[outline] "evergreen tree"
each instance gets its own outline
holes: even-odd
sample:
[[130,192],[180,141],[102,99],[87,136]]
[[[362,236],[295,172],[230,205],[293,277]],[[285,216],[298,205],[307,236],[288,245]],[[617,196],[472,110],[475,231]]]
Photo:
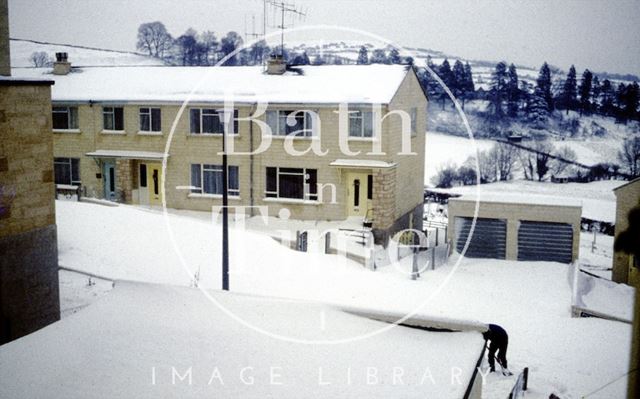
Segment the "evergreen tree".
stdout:
[[456,60],[452,71],[452,82],[450,88],[456,96],[462,96],[465,92],[464,84],[465,78],[464,65],[458,60]]
[[361,46],[359,50],[359,52],[357,60],[357,64],[369,64],[368,50],[367,49],[365,46]]
[[503,105],[504,101],[507,95],[508,79],[507,67],[505,62],[499,62],[496,66],[491,77],[491,94],[490,98],[492,111],[493,116],[499,119],[504,116]]
[[577,84],[576,71],[574,66],[572,65],[568,73],[565,81],[563,87],[561,95],[561,100],[562,106],[565,108],[567,115],[569,110],[575,109],[575,106],[577,94]]
[[529,122],[533,124],[534,128],[538,128],[539,129],[545,127],[548,121],[548,117],[549,113],[547,104],[544,97],[544,93],[540,87],[536,87],[532,95],[530,96],[527,107],[527,118]]
[[388,61],[392,64],[399,64],[402,62],[401,59],[399,52],[396,48],[394,48],[390,51],[389,55],[389,59]]
[[593,74],[587,69],[585,69],[584,73],[583,73],[579,91],[580,103],[580,115],[582,116],[583,112],[586,113],[590,113],[591,109],[591,101]]
[[[221,39],[220,44],[220,49],[224,57],[233,53],[237,49],[242,46],[243,40],[239,34],[233,31],[229,31],[226,36]],[[235,54],[227,59],[224,63],[225,66],[234,65],[238,64],[237,56]]]
[[623,121],[626,123],[626,115],[624,111],[625,106],[626,102],[627,91],[627,87],[624,83],[619,83],[618,87],[615,93],[615,102],[614,113],[618,122]]
[[387,58],[386,53],[384,49],[375,49],[370,60],[370,63],[379,63],[377,64],[387,63]]
[[517,71],[515,65],[511,63],[508,70],[507,93],[507,103],[508,115],[511,117],[517,117],[518,112],[520,95],[518,85],[518,78]]
[[471,67],[467,61],[464,66],[464,88],[465,92],[470,93],[476,92],[475,91],[475,89]]
[[440,77],[447,87],[451,87],[453,79],[453,75],[448,59],[445,59],[438,69],[437,73],[439,77]]
[[611,83],[608,79],[605,79],[602,85],[600,90],[601,94],[601,112],[605,115],[609,116],[613,115],[615,110],[614,101],[615,96],[613,87]]
[[592,104],[591,109],[597,112],[599,108],[599,104],[598,103],[600,96],[601,91],[601,87],[600,82],[598,76],[594,76],[592,82],[592,88],[591,92]]
[[549,111],[553,111],[553,99],[551,89],[552,85],[551,74],[550,68],[546,62],[544,62],[540,70],[538,79],[537,80],[537,87],[540,89]]
[[637,116],[637,110],[639,101],[640,89],[637,82],[634,81],[632,84],[627,84],[624,100],[623,112],[625,119],[635,119]]

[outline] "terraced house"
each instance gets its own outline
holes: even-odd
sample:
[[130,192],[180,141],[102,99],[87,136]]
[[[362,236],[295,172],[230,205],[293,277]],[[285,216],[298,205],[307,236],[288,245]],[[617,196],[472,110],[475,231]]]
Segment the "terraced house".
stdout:
[[[386,241],[390,233],[408,227],[421,228],[427,99],[411,67],[395,65],[306,66],[288,69],[277,60],[272,60],[266,69],[262,67],[94,67],[72,68],[65,54],[59,54],[53,69],[15,69],[17,76],[53,79],[52,110],[56,183],[60,189],[80,187],[81,195],[140,205],[161,205],[163,196],[168,207],[206,211],[221,203],[222,185],[222,137],[226,127],[229,155],[228,192],[231,205],[248,207],[247,213],[259,206],[268,206],[270,216],[277,216],[282,208],[290,209],[292,219],[313,220],[341,220],[356,216],[371,224],[377,241]],[[166,170],[161,166],[166,152]]]

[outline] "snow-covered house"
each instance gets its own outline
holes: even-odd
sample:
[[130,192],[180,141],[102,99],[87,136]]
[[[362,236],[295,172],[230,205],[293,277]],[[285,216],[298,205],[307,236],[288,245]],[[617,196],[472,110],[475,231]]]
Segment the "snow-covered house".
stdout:
[[[61,59],[52,74],[50,69],[14,69],[19,76],[53,78],[53,123],[56,183],[81,186],[83,195],[136,204],[160,205],[164,196],[167,207],[205,211],[221,204],[222,184],[222,134],[226,125],[236,154],[229,155],[229,184],[230,205],[251,207],[268,206],[270,216],[278,216],[281,209],[288,208],[291,218],[306,220],[342,220],[353,216],[371,221],[377,238],[384,241],[390,233],[406,227],[421,228],[423,173],[427,99],[412,68],[398,65],[309,66],[269,73],[261,67],[94,67],[72,68]],[[224,113],[225,100],[234,102]],[[161,167],[166,150],[166,171]]]

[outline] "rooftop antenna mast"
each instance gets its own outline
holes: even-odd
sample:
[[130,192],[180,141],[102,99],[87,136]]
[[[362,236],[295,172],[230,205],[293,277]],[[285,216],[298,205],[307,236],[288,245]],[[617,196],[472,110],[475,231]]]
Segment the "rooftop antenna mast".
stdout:
[[[259,33],[256,31],[255,24],[255,16],[253,13],[251,17],[252,19],[252,30],[249,32],[247,28],[247,17],[245,14],[245,22],[244,37],[249,41],[262,37],[262,38],[264,42],[264,35],[263,33]],[[260,64],[262,64],[264,60],[264,56],[262,50],[260,53]]]
[[282,1],[272,0],[264,0],[267,2],[277,10],[279,10],[281,19],[280,24],[274,27],[281,29],[281,50],[280,55],[284,60],[284,32],[287,27],[285,24],[285,14],[290,14],[301,18],[307,15],[301,11],[296,8],[295,4]]

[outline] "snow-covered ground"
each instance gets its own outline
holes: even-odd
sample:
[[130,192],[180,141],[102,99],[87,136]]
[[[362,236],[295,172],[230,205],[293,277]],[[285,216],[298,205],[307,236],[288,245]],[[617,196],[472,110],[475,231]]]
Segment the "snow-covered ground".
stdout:
[[26,40],[11,39],[10,43],[11,59],[11,64],[13,68],[34,67],[29,58],[33,52],[46,52],[51,61],[55,61],[55,52],[66,52],[68,55],[68,59],[72,66],[143,66],[164,65],[164,62],[155,58],[148,56],[131,52],[105,50],[62,44],[42,43]]
[[[262,295],[317,300],[324,302],[402,312],[417,310],[419,314],[492,322],[504,326],[510,333],[509,357],[511,370],[518,371],[527,366],[531,370],[529,398],[547,398],[552,391],[561,397],[578,398],[624,374],[627,370],[631,330],[628,324],[591,318],[571,319],[571,292],[568,276],[568,266],[549,262],[517,262],[490,260],[463,260],[457,270],[453,264],[423,273],[419,281],[410,281],[407,268],[389,266],[374,272],[336,255],[306,254],[288,250],[268,237],[257,233],[231,231],[231,291]],[[185,286],[194,285],[194,271],[199,271],[199,285],[212,288],[220,287],[219,228],[197,217],[171,214],[166,222],[161,213],[129,206],[108,207],[92,204],[56,201],[61,265],[116,279],[126,279]],[[515,379],[489,375],[484,391],[486,398],[505,398]],[[626,306],[630,293],[596,281],[594,289],[605,293],[615,290],[610,300],[623,302],[619,306]],[[624,397],[625,382],[620,381],[599,392],[600,397]],[[187,272],[181,265],[181,256],[189,267]]]
[[425,153],[425,185],[432,185],[432,179],[437,173],[440,168],[451,164],[459,166],[466,161],[469,156],[476,156],[477,152],[489,149],[494,145],[494,141],[485,139],[478,139],[472,140],[467,137],[456,136],[430,131],[426,132]]

